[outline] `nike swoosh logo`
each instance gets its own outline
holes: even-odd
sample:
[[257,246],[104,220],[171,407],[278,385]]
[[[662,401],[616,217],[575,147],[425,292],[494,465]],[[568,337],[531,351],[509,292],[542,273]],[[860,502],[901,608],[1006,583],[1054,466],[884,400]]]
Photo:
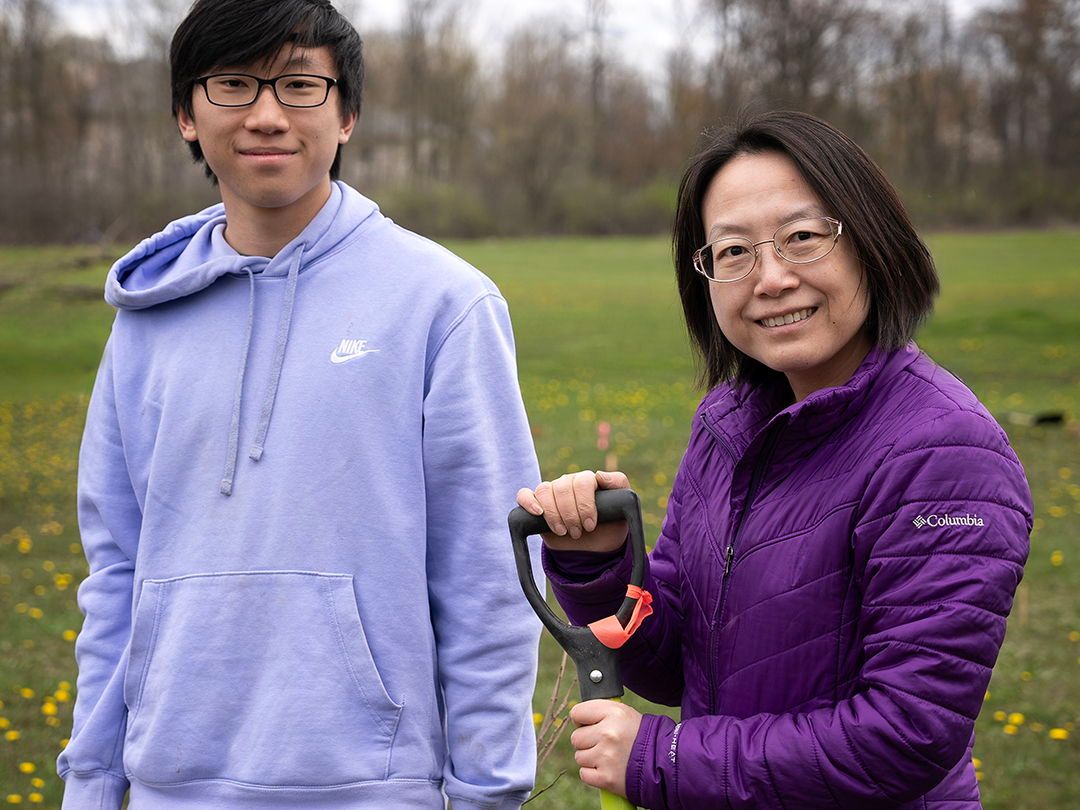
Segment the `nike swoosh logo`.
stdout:
[[359,358],[372,353],[376,353],[380,350],[364,350],[357,353],[342,355],[335,349],[330,358],[331,363],[340,364]]

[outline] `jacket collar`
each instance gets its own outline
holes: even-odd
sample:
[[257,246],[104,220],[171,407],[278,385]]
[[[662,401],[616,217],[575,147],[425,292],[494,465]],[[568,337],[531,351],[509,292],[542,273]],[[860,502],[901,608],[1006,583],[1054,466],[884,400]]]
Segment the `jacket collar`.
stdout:
[[901,349],[889,351],[874,346],[848,381],[842,385],[821,389],[799,402],[790,404],[791,394],[787,384],[781,380],[765,383],[737,383],[720,386],[707,396],[700,415],[708,429],[726,443],[737,458],[741,457],[756,437],[768,427],[781,422],[798,429],[799,435],[809,439],[830,433],[857,415],[866,405],[872,392],[885,379],[893,377],[917,358],[921,352],[912,341]]

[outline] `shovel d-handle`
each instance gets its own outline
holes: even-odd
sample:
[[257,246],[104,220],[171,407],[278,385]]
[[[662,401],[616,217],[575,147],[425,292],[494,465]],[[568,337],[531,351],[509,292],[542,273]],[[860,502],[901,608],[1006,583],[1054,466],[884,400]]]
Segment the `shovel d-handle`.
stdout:
[[[623,692],[616,651],[603,645],[589,628],[575,626],[559,620],[535,585],[527,543],[528,536],[551,531],[543,516],[536,516],[517,506],[510,514],[508,520],[519,580],[526,597],[544,625],[576,665],[582,700],[620,697]],[[628,524],[633,563],[630,584],[640,587],[644,573],[645,549],[640,504],[636,493],[629,489],[596,491],[597,522],[609,522],[625,518]],[[627,596],[615,614],[624,628],[629,621],[637,600]]]

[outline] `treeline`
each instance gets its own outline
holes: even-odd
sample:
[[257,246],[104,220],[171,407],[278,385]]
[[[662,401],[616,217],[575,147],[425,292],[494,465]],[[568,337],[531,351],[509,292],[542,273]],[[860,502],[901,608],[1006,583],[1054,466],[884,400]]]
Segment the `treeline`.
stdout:
[[[464,33],[468,3],[452,0],[407,0],[396,30],[364,30],[368,78],[360,127],[346,153],[342,177],[379,201],[389,216],[429,234],[469,236],[557,233],[641,233],[667,230],[681,170],[703,131],[743,111],[793,107],[820,115],[850,133],[884,166],[923,225],[994,227],[1080,221],[1080,0],[1003,0],[959,21],[943,0],[904,3],[830,0],[671,0],[672,21],[684,32],[680,46],[664,56],[662,72],[648,73],[611,33],[612,0],[582,0],[575,16],[531,19],[500,42],[479,47]],[[167,54],[170,34],[187,7],[187,0],[113,0],[108,40],[66,34],[58,0],[0,0],[0,241],[13,242],[130,240],[215,199],[213,190],[194,167],[170,117]],[[356,0],[339,3],[350,16],[361,10]]]

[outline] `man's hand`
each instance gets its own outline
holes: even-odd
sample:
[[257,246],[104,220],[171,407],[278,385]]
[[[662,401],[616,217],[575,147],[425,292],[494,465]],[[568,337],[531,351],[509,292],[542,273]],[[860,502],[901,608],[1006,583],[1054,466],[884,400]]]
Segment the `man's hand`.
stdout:
[[602,699],[583,702],[571,708],[570,717],[579,727],[571,735],[570,740],[575,750],[575,759],[580,768],[579,773],[581,780],[587,784],[622,796],[626,796],[626,771],[632,748],[642,720],[642,715],[631,707],[611,700]]

